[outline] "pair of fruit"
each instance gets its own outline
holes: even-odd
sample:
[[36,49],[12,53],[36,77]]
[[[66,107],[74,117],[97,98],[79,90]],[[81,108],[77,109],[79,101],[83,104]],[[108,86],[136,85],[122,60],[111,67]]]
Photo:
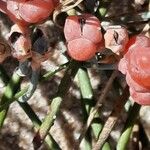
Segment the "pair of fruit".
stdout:
[[126,75],[126,81],[130,88],[130,94],[134,101],[142,105],[150,105],[150,39],[147,37],[143,35],[137,35],[139,36],[135,36],[130,39],[126,47],[127,51],[128,50],[124,56],[120,61],[118,67],[118,68],[122,73]]
[[125,49],[125,45],[127,44],[128,40],[128,33],[126,29],[120,26],[110,26],[106,31],[103,38],[101,31],[101,25],[99,19],[94,16],[90,14],[82,14],[84,15],[74,16],[69,16],[66,20],[64,28],[64,32],[66,40],[67,40],[68,54],[74,59],[80,61],[85,61],[90,59],[94,56],[96,52],[100,52],[102,51],[104,47],[111,49],[114,54],[118,55],[122,54]]
[[64,28],[64,32],[67,43],[68,51],[67,51],[70,56],[71,57],[76,60],[81,61],[85,61],[91,59],[95,54],[98,50],[102,43],[102,39],[101,26],[100,21],[94,16],[90,14],[82,14],[84,15],[75,16],[71,16],[67,17]]
[[1,5],[2,3],[2,11],[6,13],[10,18],[13,21],[18,24],[24,25],[24,26],[28,25],[32,23],[38,23],[46,19],[51,13],[59,2],[57,1],[59,0],[6,0],[8,1],[4,1],[0,2]]

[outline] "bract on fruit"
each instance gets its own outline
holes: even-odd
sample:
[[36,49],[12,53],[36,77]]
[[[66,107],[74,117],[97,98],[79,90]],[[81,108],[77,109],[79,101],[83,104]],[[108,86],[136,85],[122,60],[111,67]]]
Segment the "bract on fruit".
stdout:
[[106,31],[106,33],[104,35],[105,43],[105,47],[111,49],[114,53],[118,55],[123,54],[124,54],[125,48],[126,45],[129,39],[128,38],[128,34],[127,29],[121,26],[110,26]]

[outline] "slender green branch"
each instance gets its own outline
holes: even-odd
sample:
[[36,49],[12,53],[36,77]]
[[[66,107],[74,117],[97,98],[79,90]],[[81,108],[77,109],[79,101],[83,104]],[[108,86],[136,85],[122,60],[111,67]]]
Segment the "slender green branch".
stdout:
[[105,124],[101,132],[101,134],[100,134],[96,144],[93,146],[92,150],[97,150],[101,149],[105,142],[109,136],[113,128],[117,121],[120,116],[121,112],[124,107],[125,104],[128,99],[129,95],[129,89],[127,85],[123,91],[123,94],[119,97],[117,101],[114,109],[109,117],[105,123]]
[[[93,100],[93,93],[92,88],[89,77],[87,71],[88,70],[84,68],[80,68],[78,71],[77,75],[78,77],[78,82],[80,90],[82,96],[81,101],[82,105],[82,109],[83,115],[84,123],[86,122],[87,118],[92,106]],[[81,145],[80,145],[83,150],[91,150],[92,146],[90,138],[90,132],[88,132],[82,142]]]
[[40,81],[48,80],[49,78],[53,76],[60,71],[64,69],[68,66],[69,62],[66,63],[61,65],[60,65],[58,69],[57,69],[52,72],[50,71],[43,75],[40,79]]
[[[25,88],[22,90],[16,93],[11,100],[7,101],[4,103],[0,105],[0,111],[1,111],[6,108],[13,102],[17,100],[18,100],[18,98],[22,96],[27,92],[28,88],[29,87]],[[48,80],[48,79],[53,77],[55,74],[64,69],[67,67],[68,63],[64,63],[66,64],[59,65],[61,66],[53,72],[50,71],[43,75],[40,79],[40,81]],[[4,72],[4,69],[2,67],[1,65],[0,72],[0,77],[3,76],[1,77],[5,79],[2,81],[5,81],[7,83],[9,81],[9,77],[7,75],[6,77],[6,72]]]
[[[15,73],[12,75],[12,77],[9,82],[8,85],[7,85],[3,95],[1,99],[1,100],[0,104],[2,105],[12,100],[13,97],[16,91],[19,87],[20,83],[19,85],[21,77],[17,75],[19,74]],[[6,107],[2,110],[0,112],[0,128],[2,128],[5,118],[7,114],[9,106],[8,108],[8,106]]]
[[117,150],[126,150],[126,147],[130,138],[131,133],[135,122],[139,113],[139,111],[141,107],[139,104],[135,103],[134,104],[132,108],[131,108],[128,114],[128,118],[125,124],[125,126],[120,138],[119,139],[117,146]]
[[[24,103],[18,102],[19,104],[31,120],[36,130],[38,130],[39,126],[40,128],[41,123],[42,123],[38,117],[32,109],[28,103]],[[58,145],[54,140],[50,134],[49,133],[45,140],[45,142],[49,148],[50,149],[54,149],[58,150],[60,149]],[[7,84],[9,80],[10,79],[5,70],[1,65],[0,68],[0,76],[2,76],[2,78],[1,78],[4,83]],[[14,96],[16,100],[17,99],[21,96],[19,95],[21,95],[27,91],[27,87],[26,89],[19,92]],[[8,101],[8,102],[3,105],[8,104],[10,104],[8,103],[12,101]],[[4,109],[8,107],[10,105],[7,105],[7,106],[2,109]],[[1,109],[0,111],[2,111]]]
[[73,78],[76,74],[78,70],[79,66],[78,62],[72,61],[69,65],[67,69],[63,78],[62,79],[60,84],[58,88],[58,91],[55,98],[53,99],[49,108],[49,112],[47,116],[45,118],[42,124],[33,141],[35,148],[39,148],[40,145],[36,145],[37,142],[34,142],[38,139],[40,144],[42,144],[42,143],[49,131],[51,127],[52,126],[58,112],[62,101],[65,97],[67,92],[68,92],[69,89],[72,82],[71,83],[72,79],[72,76]]
[[94,118],[97,113],[99,108],[106,97],[106,96],[112,85],[112,83],[116,77],[118,72],[116,71],[114,71],[106,84],[106,86],[105,86],[99,99],[96,104],[96,106],[92,109],[91,110],[88,118],[87,121],[86,125],[85,125],[81,134],[79,138],[79,143],[81,142],[84,137],[86,133],[86,132],[91,124]]
[[[78,80],[80,91],[81,91],[82,99],[81,98],[83,105],[83,112],[85,120],[87,120],[87,118],[89,114],[91,109],[93,109],[94,103],[94,101],[93,96],[94,98],[92,87],[89,76],[87,71],[88,70],[84,68],[80,68],[78,72]],[[96,116],[95,114],[95,118],[92,123],[91,126],[93,135],[95,136],[95,139],[97,139],[99,135],[102,128],[102,126],[99,120],[98,117],[99,118],[98,112]],[[103,147],[103,150],[110,150],[109,142],[108,144],[107,141]],[[84,144],[85,146],[85,144],[82,140],[81,146],[83,147],[82,145]],[[98,119],[98,122],[95,122],[94,120],[97,120]],[[90,145],[90,143],[87,144]],[[87,142],[89,142],[88,140]],[[86,150],[86,147],[85,148]]]
[[92,106],[93,106],[94,102],[93,101],[93,92],[89,77],[86,69],[80,68],[78,71],[78,81],[82,97],[83,103],[85,106],[86,112],[88,115],[90,111]]
[[[37,131],[42,123],[41,121],[35,113],[27,102],[18,102],[21,107],[25,112],[32,122],[36,131]],[[54,150],[59,150],[60,148],[53,138],[49,133],[45,139],[45,142],[49,149]]]

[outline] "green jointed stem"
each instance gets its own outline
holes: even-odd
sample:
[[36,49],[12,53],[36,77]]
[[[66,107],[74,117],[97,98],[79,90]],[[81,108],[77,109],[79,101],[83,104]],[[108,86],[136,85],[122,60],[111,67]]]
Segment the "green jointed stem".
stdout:
[[[82,105],[83,115],[84,122],[86,121],[89,113],[92,106],[91,105],[93,102],[93,93],[92,88],[89,77],[87,71],[88,70],[84,68],[80,68],[78,71],[77,76],[78,74],[78,82],[80,90],[82,96],[81,101]],[[88,135],[91,133],[87,133],[87,136],[83,139],[81,144],[80,144],[82,149],[85,150],[90,150],[92,147],[90,140],[88,137]]]
[[[81,100],[82,106],[83,116],[84,122],[86,121],[91,108],[91,104],[93,103],[91,103],[93,99],[93,94],[92,87],[90,82],[89,77],[87,73],[87,69],[83,68],[80,68],[78,71],[77,76],[78,74],[78,82],[80,90],[82,96]],[[88,149],[88,150],[92,148],[91,142],[89,138],[88,139],[88,135],[91,133],[87,133],[87,136],[83,139],[81,144],[80,144],[82,149],[84,150]]]
[[[42,123],[38,117],[32,109],[28,103],[24,103],[18,102],[19,104],[26,113],[31,120],[34,126],[37,131],[40,126],[41,124]],[[45,140],[45,142],[49,148],[50,150],[53,149],[59,150],[60,149],[58,145],[54,140],[50,134],[48,134]],[[4,77],[2,78],[1,78],[4,83],[7,84],[9,80],[9,77],[6,72],[3,68],[4,67],[0,66],[0,76]],[[27,88],[21,91],[16,94],[15,94],[14,98],[17,99],[24,94],[27,90]],[[9,101],[3,105],[5,106],[5,104],[7,104],[6,107],[3,107],[3,109],[9,108],[8,107],[9,105],[8,104],[13,101]],[[3,110],[1,109],[0,109],[1,112]]]
[[43,75],[40,79],[40,81],[42,81],[47,80],[58,72],[66,68],[69,63],[68,61],[67,63],[60,65],[59,68],[52,72],[50,71]]
[[[19,104],[25,112],[32,122],[35,128],[35,130],[38,130],[40,126],[42,123],[41,121],[35,113],[27,102],[23,102],[22,104],[22,102],[18,102]],[[59,150],[60,148],[56,142],[55,141],[49,133],[45,139],[45,142],[50,150]]]
[[[82,105],[85,106],[87,116],[88,114],[89,116],[90,111],[93,107],[93,102],[94,104],[93,99],[94,101],[93,96],[94,98],[93,93],[92,86],[90,80],[87,70],[88,69],[82,68],[81,67],[78,71],[78,77],[79,85],[82,97],[82,100],[84,104]],[[92,130],[93,134],[95,137],[97,139],[99,135],[102,128],[102,126],[100,122],[94,122],[94,119],[93,122],[91,125]],[[109,143],[106,142],[103,147],[103,150],[110,150],[110,148]],[[85,118],[87,119],[86,115]],[[82,141],[81,145],[83,143]],[[97,115],[98,117],[98,114]]]
[[93,97],[93,92],[89,76],[88,75],[87,69],[83,68],[80,68],[78,71],[78,77],[81,93],[83,98],[88,99],[92,99]]
[[[12,76],[12,77],[9,82],[8,85],[7,85],[3,95],[1,99],[1,100],[0,104],[2,105],[12,100],[13,97],[17,89],[18,87],[19,89],[20,78],[21,80],[20,76],[18,76],[15,72]],[[7,115],[8,107],[4,107],[6,108],[0,111],[0,128],[2,128],[6,115]]]
[[[27,92],[28,88],[26,88],[22,90],[18,92],[17,92],[11,100],[4,103],[0,105],[0,111],[1,111],[9,106],[12,102],[16,101],[16,100]],[[58,72],[66,68],[68,64],[69,63],[65,63],[65,64],[60,65],[60,67],[53,72],[50,71],[43,75],[40,79],[40,81],[44,81],[49,79],[50,78],[51,78]],[[2,77],[2,80],[7,84],[9,80],[9,77],[8,77],[6,72],[4,70],[2,66],[0,66],[0,77]]]
[[92,106],[91,106],[93,102],[93,92],[89,77],[86,69],[80,68],[78,71],[78,81],[80,89],[82,96],[84,102],[83,102],[86,108],[86,111],[88,115],[90,111],[90,110]]
[[72,82],[71,83],[72,76],[73,78],[76,74],[78,70],[79,66],[78,62],[72,61],[69,65],[66,71],[64,76],[61,81],[61,82],[58,88],[58,91],[55,98],[53,99],[49,109],[49,113],[48,114],[45,118],[36,136],[35,135],[35,139],[37,136],[40,137],[41,141],[43,141],[48,133],[51,127],[52,126],[58,112],[62,101],[65,97],[69,89]]
[[117,150],[126,150],[126,147],[130,138],[130,136],[132,132],[133,127],[139,113],[139,111],[141,107],[142,106],[136,103],[134,103],[133,107],[131,109],[128,114],[128,118],[126,122],[125,127],[119,140],[117,146]]

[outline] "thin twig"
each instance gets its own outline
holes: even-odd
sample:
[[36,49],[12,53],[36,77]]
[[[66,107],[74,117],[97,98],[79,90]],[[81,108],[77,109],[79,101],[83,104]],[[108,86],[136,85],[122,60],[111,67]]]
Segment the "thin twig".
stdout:
[[97,142],[94,146],[92,150],[97,150],[101,149],[103,145],[109,136],[111,132],[119,117],[123,108],[123,107],[125,104],[129,96],[129,89],[127,85],[123,91],[123,94],[120,96],[115,105],[115,107],[111,114],[105,123],[105,124],[99,137]]

